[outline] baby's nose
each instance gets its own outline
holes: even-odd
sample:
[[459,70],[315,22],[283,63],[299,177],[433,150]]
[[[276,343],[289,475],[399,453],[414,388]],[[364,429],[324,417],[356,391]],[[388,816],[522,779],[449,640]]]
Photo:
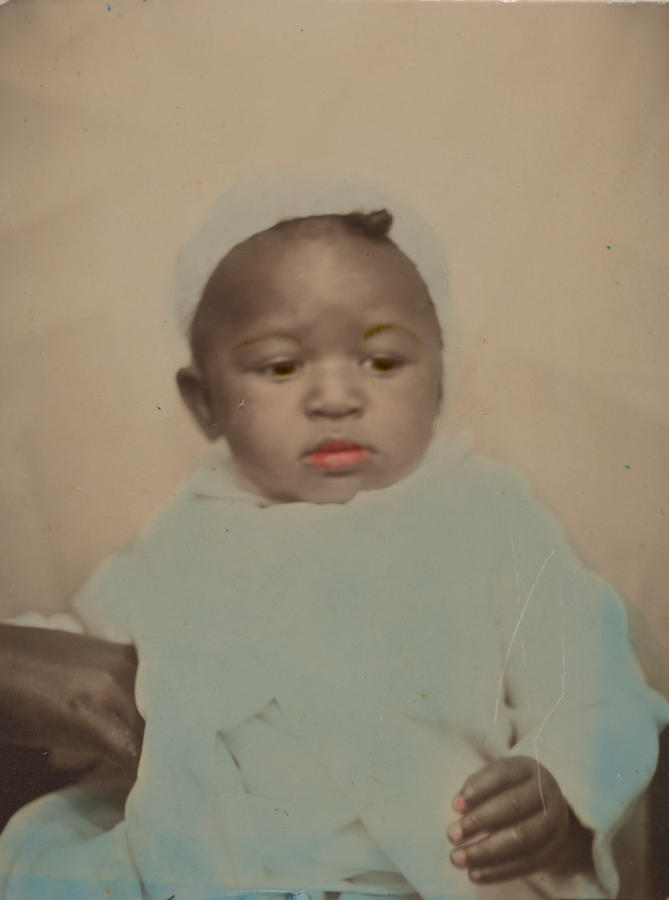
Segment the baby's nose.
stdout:
[[340,418],[361,414],[366,404],[365,395],[357,372],[353,372],[344,367],[331,368],[315,373],[305,395],[305,410],[311,416],[318,416],[334,418]]

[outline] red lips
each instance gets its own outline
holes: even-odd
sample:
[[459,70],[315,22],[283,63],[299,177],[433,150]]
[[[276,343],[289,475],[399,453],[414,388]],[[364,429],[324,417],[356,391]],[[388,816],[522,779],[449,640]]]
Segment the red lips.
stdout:
[[329,470],[351,468],[370,459],[372,455],[370,451],[354,442],[338,439],[330,439],[323,442],[307,455],[307,459],[312,465]]

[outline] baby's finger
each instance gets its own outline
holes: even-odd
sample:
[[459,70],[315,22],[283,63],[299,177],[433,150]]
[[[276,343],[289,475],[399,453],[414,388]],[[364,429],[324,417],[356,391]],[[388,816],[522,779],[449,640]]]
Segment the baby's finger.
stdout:
[[451,853],[451,861],[460,868],[482,869],[527,857],[543,849],[553,839],[554,829],[546,820],[545,814],[541,811],[522,821],[489,835],[481,840],[463,847],[459,847]]
[[475,883],[486,884],[497,883],[533,874],[555,864],[556,858],[560,850],[560,840],[556,838],[537,850],[528,853],[524,853],[514,859],[482,867],[471,866],[468,875]]
[[518,756],[499,759],[479,770],[473,775],[466,779],[454,803],[455,809],[459,812],[469,810],[489,797],[503,790],[522,783],[528,780],[531,774],[531,769],[528,765],[525,757]]
[[470,812],[464,814],[461,819],[448,829],[448,838],[455,843],[468,839],[481,832],[494,830],[526,819],[532,814],[542,809],[541,797],[532,781],[528,781],[496,794],[473,808]]

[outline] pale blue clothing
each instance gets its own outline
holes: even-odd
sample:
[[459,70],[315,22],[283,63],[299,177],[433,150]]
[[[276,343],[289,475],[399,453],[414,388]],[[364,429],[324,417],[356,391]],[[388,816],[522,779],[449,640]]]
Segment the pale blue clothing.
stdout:
[[[223,460],[199,469],[141,539],[101,568],[76,599],[75,610],[88,633],[136,645],[139,659],[136,696],[146,727],[138,777],[123,811],[112,787],[81,786],[34,803],[15,818],[0,842],[0,896],[8,900],[115,897],[187,900],[241,887],[300,888],[368,894],[418,893],[424,898],[583,898],[615,896],[618,882],[610,843],[655,770],[658,729],[669,721],[668,704],[646,686],[630,648],[623,605],[609,586],[585,569],[567,545],[563,531],[535,500],[524,481],[509,468],[471,458],[437,441],[417,472],[390,488],[360,494],[346,505],[270,504],[240,487]],[[533,755],[553,773],[579,821],[595,831],[594,871],[567,880],[545,875],[477,889],[448,859],[447,825],[456,817],[449,805],[467,776],[495,758],[511,754]]]

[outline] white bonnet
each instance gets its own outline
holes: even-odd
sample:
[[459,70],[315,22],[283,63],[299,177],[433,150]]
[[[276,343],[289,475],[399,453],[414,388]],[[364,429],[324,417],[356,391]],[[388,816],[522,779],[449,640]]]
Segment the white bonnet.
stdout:
[[400,197],[385,188],[346,177],[288,171],[278,171],[272,174],[249,177],[235,183],[219,197],[205,220],[179,253],[173,279],[170,301],[172,316],[182,335],[186,336],[203,289],[214,267],[234,246],[251,236],[272,226],[282,219],[358,211],[367,212],[382,208],[387,208],[394,218],[390,236],[416,265],[426,284],[443,322],[445,318],[447,294],[447,281],[442,247],[432,227]]

